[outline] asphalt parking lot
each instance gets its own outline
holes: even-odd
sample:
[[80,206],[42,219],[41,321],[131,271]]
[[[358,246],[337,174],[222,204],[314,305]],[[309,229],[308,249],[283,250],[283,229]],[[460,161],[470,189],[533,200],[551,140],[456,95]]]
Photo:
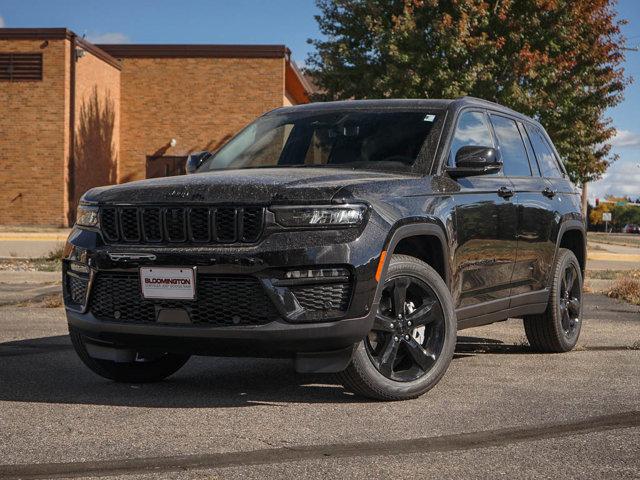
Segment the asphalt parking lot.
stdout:
[[559,355],[542,355],[529,352],[520,321],[515,320],[460,332],[456,357],[440,385],[418,400],[393,403],[370,402],[350,395],[328,377],[296,375],[287,360],[192,358],[185,368],[163,383],[149,385],[113,384],[94,375],[81,364],[70,347],[62,308],[3,306],[0,310],[0,478],[110,477],[117,478],[337,478],[485,478],[498,477],[539,478],[640,478],[640,308],[600,296],[588,295],[582,338],[576,351]]

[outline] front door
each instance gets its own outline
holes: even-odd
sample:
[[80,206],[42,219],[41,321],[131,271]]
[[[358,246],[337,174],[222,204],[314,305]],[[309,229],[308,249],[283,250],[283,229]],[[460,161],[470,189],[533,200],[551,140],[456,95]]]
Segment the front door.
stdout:
[[[511,280],[516,254],[516,210],[513,198],[513,185],[509,179],[500,173],[456,179],[460,189],[455,195],[456,248],[454,253],[453,278],[453,294],[456,307],[464,310],[457,312],[460,318],[508,308]],[[468,145],[496,147],[486,114],[481,111],[467,110],[460,115],[450,150],[449,165],[453,166],[458,148]],[[473,306],[492,301],[486,312],[475,311]]]

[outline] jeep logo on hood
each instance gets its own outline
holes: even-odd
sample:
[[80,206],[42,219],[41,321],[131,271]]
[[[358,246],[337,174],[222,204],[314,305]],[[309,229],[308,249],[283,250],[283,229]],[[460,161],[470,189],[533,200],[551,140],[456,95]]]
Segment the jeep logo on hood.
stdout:
[[185,199],[190,198],[194,200],[204,200],[204,196],[200,193],[197,192],[193,193],[188,190],[181,190],[175,189],[168,193],[169,198],[176,198]]
[[175,189],[170,192],[169,192],[168,196],[172,198],[188,198],[190,195],[189,191],[185,190],[179,190]]

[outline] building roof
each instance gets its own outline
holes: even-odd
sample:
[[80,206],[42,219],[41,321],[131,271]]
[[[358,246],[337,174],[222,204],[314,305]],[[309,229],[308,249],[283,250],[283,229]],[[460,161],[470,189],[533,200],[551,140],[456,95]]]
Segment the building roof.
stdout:
[[290,58],[290,50],[284,45],[236,45],[214,44],[101,44],[97,46],[117,58],[147,57],[152,58],[175,58],[185,57],[189,58],[198,57],[223,58]]
[[9,40],[43,39],[41,40],[64,39],[75,40],[79,46],[117,68],[122,68],[119,59],[134,58],[284,58],[287,66],[285,74],[287,87],[295,97],[297,101],[309,101],[309,95],[313,92],[313,88],[291,58],[291,51],[284,45],[247,45],[203,44],[103,44],[95,45],[66,28],[0,28],[0,39]]

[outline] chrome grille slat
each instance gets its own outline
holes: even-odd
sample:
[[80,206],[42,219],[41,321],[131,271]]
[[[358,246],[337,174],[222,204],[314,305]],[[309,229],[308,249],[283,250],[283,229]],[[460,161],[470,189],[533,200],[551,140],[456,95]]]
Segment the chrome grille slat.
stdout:
[[242,207],[222,206],[218,207],[173,205],[169,206],[148,205],[144,206],[116,206],[101,206],[101,229],[106,243],[137,244],[218,244],[253,243],[258,241],[263,232],[265,208],[254,206]]

